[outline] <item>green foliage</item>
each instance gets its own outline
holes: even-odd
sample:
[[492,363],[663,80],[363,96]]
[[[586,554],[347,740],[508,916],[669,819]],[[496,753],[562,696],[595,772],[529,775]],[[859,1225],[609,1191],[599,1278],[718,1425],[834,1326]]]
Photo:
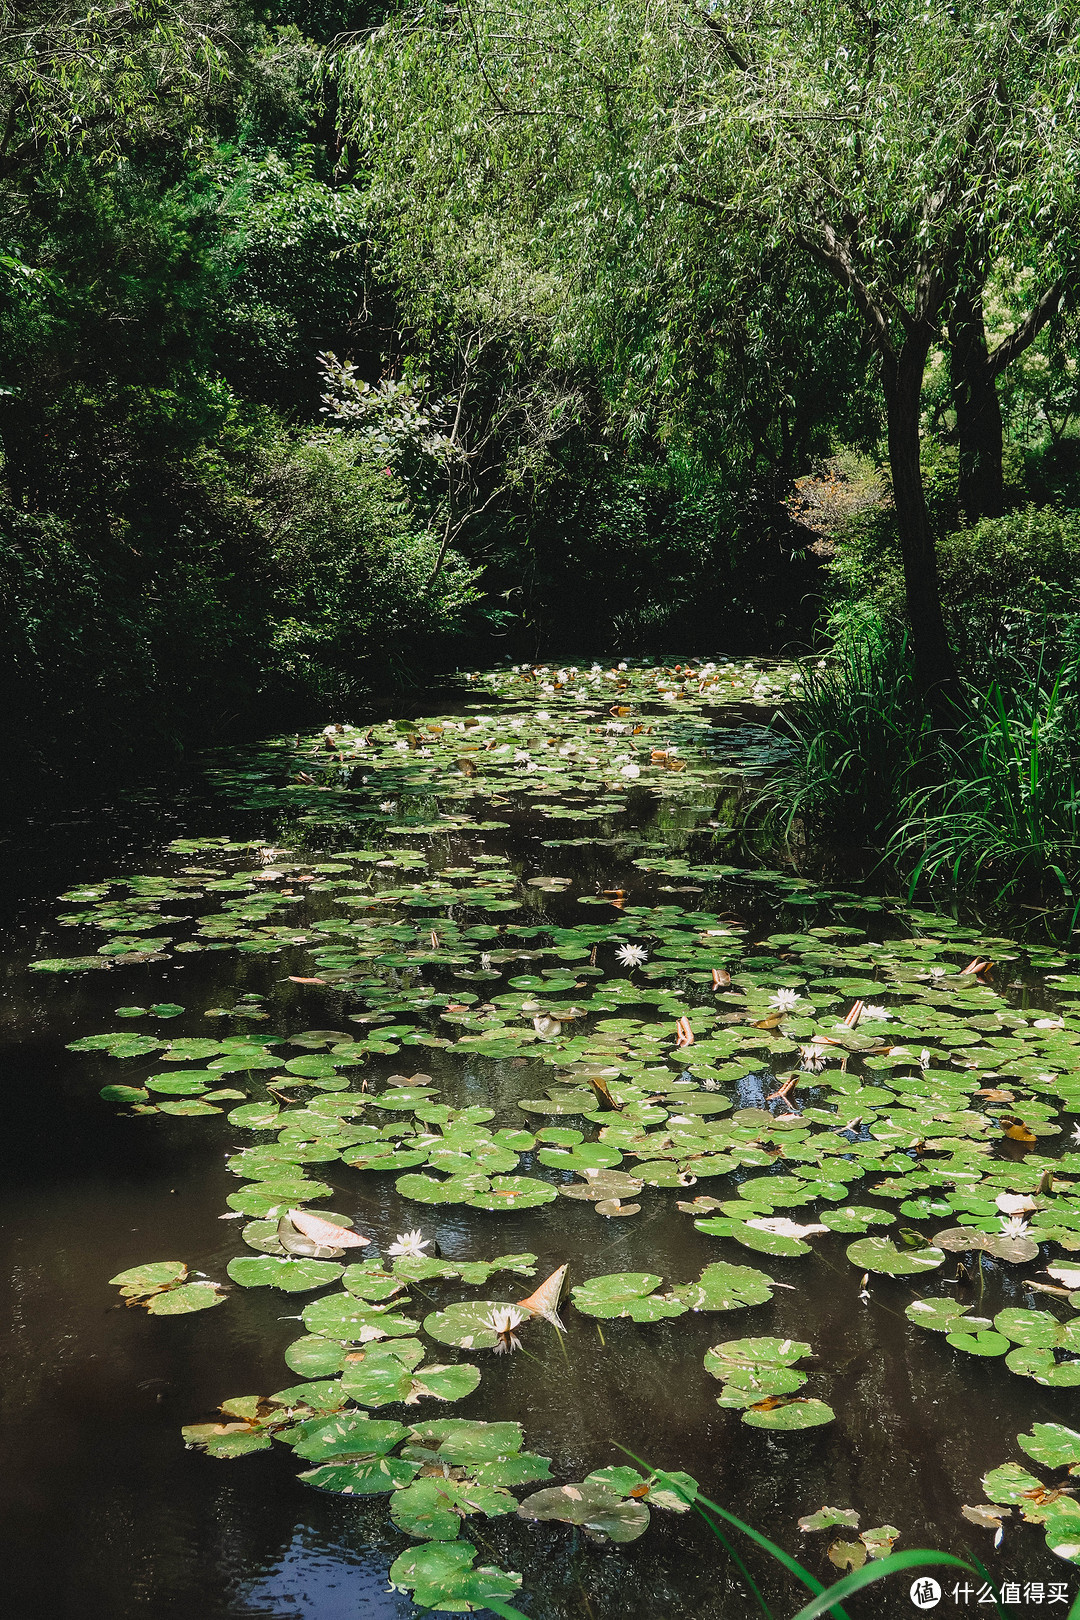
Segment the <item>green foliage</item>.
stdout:
[[[985,893],[997,903],[1042,896],[1076,920],[1080,887],[1080,783],[1077,779],[1080,619],[1063,613],[1055,626],[1056,660],[1048,669],[1038,660],[1040,643],[1028,644],[1023,624],[1003,629],[1020,644],[1029,661],[1007,650],[997,654],[997,676],[986,686],[969,680],[954,724],[936,731],[916,695],[905,643],[866,605],[861,613],[849,609],[831,654],[804,667],[800,690],[780,722],[796,744],[791,762],[775,779],[771,826],[781,826],[791,849],[820,856],[854,845],[901,876],[914,894],[920,885]],[[1054,542],[1067,542],[1072,526],[1061,524],[1048,530]],[[999,536],[1008,519],[978,526]]]
[[401,487],[389,469],[364,457],[361,444],[333,432],[315,433],[299,444],[278,440],[266,458],[268,551],[280,580],[270,644],[275,671],[298,691],[340,708],[371,687],[409,680],[411,670],[449,655],[449,638],[461,629],[463,610],[479,600],[474,573],[453,553],[430,589],[439,543],[428,533],[415,533]]
[[[1032,672],[1040,659],[1051,662],[1063,654],[1080,566],[1080,513],[1053,507],[1028,506],[995,519],[983,519],[971,529],[955,529],[939,538],[937,550],[942,603],[951,640],[974,680],[988,684],[1000,670],[1002,659],[1020,659]],[[836,542],[835,556],[829,566],[827,589],[842,618],[854,604],[865,603],[894,636],[902,636],[905,619],[903,573],[889,511],[881,508],[855,518]]]
[[788,842],[801,846],[877,847],[892,823],[913,768],[923,752],[929,720],[918,699],[906,640],[870,611],[854,612],[838,628],[837,642],[828,657],[803,663],[798,695],[787,707],[779,723],[795,742],[791,764],[782,769],[774,785],[780,819]]
[[[1047,893],[1055,889],[1072,905],[1080,877],[1080,792],[1076,771],[1078,663],[1075,655],[1051,677],[1025,675],[1023,669],[994,683],[986,693],[970,692],[970,712],[961,730],[938,740],[937,781],[908,793],[900,804],[901,819],[890,842],[890,854],[909,875],[913,889],[922,877],[966,888],[989,887],[999,901],[1015,895]],[[1071,621],[1075,646],[1080,627]]]

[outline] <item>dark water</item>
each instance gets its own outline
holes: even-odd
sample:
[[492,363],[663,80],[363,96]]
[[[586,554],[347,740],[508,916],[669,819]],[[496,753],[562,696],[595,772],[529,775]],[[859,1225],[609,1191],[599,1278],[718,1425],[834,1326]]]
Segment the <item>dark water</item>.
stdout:
[[[288,962],[226,952],[68,979],[23,971],[55,909],[46,897],[103,871],[154,871],[164,842],[181,832],[252,832],[208,806],[196,780],[162,783],[120,807],[35,830],[9,853],[0,1065],[3,1265],[0,1524],[4,1547],[1,1613],[10,1620],[256,1617],[320,1620],[417,1614],[408,1596],[387,1591],[386,1570],[405,1544],[378,1497],[361,1503],[304,1488],[283,1447],[224,1464],[183,1448],[180,1425],[211,1418],[222,1399],[294,1383],[281,1357],[308,1297],[235,1289],[221,1309],[169,1320],[118,1307],[108,1277],[147,1258],[174,1255],[219,1278],[241,1246],[237,1222],[218,1219],[236,1182],[223,1163],[241,1136],[222,1119],[132,1118],[99,1101],[99,1086],[117,1077],[105,1059],[65,1052],[67,1040],[114,1026],[114,1006],[177,999],[188,1009],[169,1033],[205,1034],[202,1012],[236,990],[265,993],[275,1035],[335,1022],[352,1002],[282,981]],[[775,1279],[795,1286],[750,1315],[691,1315],[654,1325],[592,1321],[569,1311],[565,1345],[551,1332],[530,1337],[530,1354],[484,1361],[482,1399],[469,1414],[520,1420],[528,1448],[550,1456],[559,1482],[620,1460],[620,1444],[656,1466],[689,1470],[708,1494],[778,1541],[827,1581],[837,1574],[823,1559],[828,1536],[799,1536],[796,1519],[824,1504],[859,1507],[863,1528],[890,1523],[902,1531],[899,1548],[930,1546],[989,1558],[990,1537],[959,1519],[958,1503],[982,1501],[981,1473],[1015,1455],[1015,1435],[1034,1421],[1077,1421],[1075,1392],[1043,1390],[913,1329],[902,1314],[914,1288],[881,1277],[865,1304],[854,1268],[817,1251],[804,1259],[767,1261]],[[463,1529],[487,1560],[523,1572],[521,1607],[532,1616],[616,1620],[727,1620],[759,1612],[735,1568],[698,1518],[654,1513],[649,1533],[628,1547],[595,1547],[564,1526],[473,1519]],[[568,1257],[587,1256],[587,1273],[645,1269],[685,1279],[716,1257],[716,1244],[670,1213],[672,1193],[645,1188],[642,1216],[620,1225],[566,1200],[493,1223],[479,1210],[411,1210],[450,1256],[534,1250],[540,1279]],[[807,1338],[815,1347],[808,1392],[832,1403],[839,1421],[799,1436],[752,1434],[716,1405],[713,1381],[684,1375],[713,1341],[753,1333]],[[525,1060],[459,1059],[435,1051],[423,1056],[450,1102],[516,1100]],[[387,1242],[403,1220],[391,1180],[329,1166],[334,1205]],[[995,1581],[1075,1581],[1033,1527],[1012,1530],[993,1564]],[[778,1616],[790,1616],[807,1594],[753,1549],[746,1559]],[[852,1618],[914,1614],[903,1576],[848,1603]],[[584,851],[590,872],[651,898],[647,879]],[[1022,1299],[1000,1269],[988,1271],[986,1314]],[[524,823],[486,847],[528,854],[539,830]],[[964,1609],[947,1596],[939,1613]]]

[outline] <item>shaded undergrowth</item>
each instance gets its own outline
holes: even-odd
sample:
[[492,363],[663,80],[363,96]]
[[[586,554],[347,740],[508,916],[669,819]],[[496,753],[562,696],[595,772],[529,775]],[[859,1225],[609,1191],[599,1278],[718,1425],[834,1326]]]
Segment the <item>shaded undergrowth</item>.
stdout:
[[912,896],[921,888],[939,895],[945,890],[997,905],[1044,904],[1075,927],[1080,906],[1080,793],[1077,764],[1080,748],[1076,698],[1080,669],[1080,621],[1073,622],[1053,664],[1012,651],[1002,653],[989,683],[966,682],[952,727],[935,726],[917,692],[907,638],[894,636],[874,617],[866,616],[844,624],[831,654],[804,667],[798,692],[777,723],[795,743],[791,761],[772,781],[764,826],[799,865],[826,866],[854,857],[863,868],[905,883]]

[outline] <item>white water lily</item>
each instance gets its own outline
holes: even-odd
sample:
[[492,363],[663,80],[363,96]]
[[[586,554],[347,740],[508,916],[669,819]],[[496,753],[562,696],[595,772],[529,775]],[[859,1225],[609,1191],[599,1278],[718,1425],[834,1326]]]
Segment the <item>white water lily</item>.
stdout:
[[924,1071],[928,1068],[931,1061],[931,1053],[929,1049],[924,1048],[920,1051],[919,1058],[919,1065]]
[[890,1011],[882,1005],[863,1004],[862,1019],[866,1021],[887,1021],[891,1016]]
[[782,1011],[790,1011],[802,1000],[800,991],[792,989],[780,988],[770,999],[770,1005]]
[[1019,1215],[1001,1217],[1001,1237],[1014,1239],[1027,1236],[1029,1231],[1029,1222]]
[[388,1255],[396,1257],[421,1258],[425,1257],[423,1252],[432,1240],[423,1240],[421,1230],[416,1229],[397,1236],[394,1243],[390,1245],[387,1251]]
[[640,767],[635,764],[627,764],[621,768],[620,774],[627,779],[637,779],[641,775]]
[[392,800],[386,800],[379,803],[379,811],[386,813],[391,813],[395,811],[397,807],[396,802]]
[[648,961],[648,954],[644,947],[628,943],[620,946],[616,951],[616,957],[620,964],[628,967],[635,968],[642,965]]
[[1071,1141],[1076,1144],[1080,1144],[1080,1126],[1075,1126],[1071,1134]]
[[494,1346],[495,1354],[509,1353],[521,1348],[521,1344],[514,1331],[526,1318],[526,1313],[513,1306],[498,1306],[493,1308],[483,1325],[498,1336],[499,1342]]
[[812,1042],[799,1047],[801,1065],[806,1070],[814,1073],[819,1072],[826,1064],[826,1052],[824,1047]]

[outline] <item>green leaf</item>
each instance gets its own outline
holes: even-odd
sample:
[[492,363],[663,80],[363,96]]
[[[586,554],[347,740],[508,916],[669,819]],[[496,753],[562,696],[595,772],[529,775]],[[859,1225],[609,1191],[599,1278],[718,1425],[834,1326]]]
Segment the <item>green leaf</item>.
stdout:
[[640,1322],[650,1322],[683,1314],[688,1307],[676,1298],[662,1298],[652,1292],[660,1285],[661,1277],[650,1273],[617,1273],[595,1278],[572,1289],[573,1304],[584,1314],[605,1319],[624,1317]]
[[537,1520],[555,1520],[583,1527],[597,1537],[621,1543],[637,1539],[648,1528],[650,1517],[648,1508],[641,1502],[624,1500],[613,1491],[600,1484],[583,1482],[543,1490],[527,1497],[516,1510],[521,1518]]
[[1017,1437],[1018,1445],[1036,1461],[1053,1468],[1080,1465],[1080,1433],[1057,1423],[1034,1423],[1032,1434],[1022,1434]]

